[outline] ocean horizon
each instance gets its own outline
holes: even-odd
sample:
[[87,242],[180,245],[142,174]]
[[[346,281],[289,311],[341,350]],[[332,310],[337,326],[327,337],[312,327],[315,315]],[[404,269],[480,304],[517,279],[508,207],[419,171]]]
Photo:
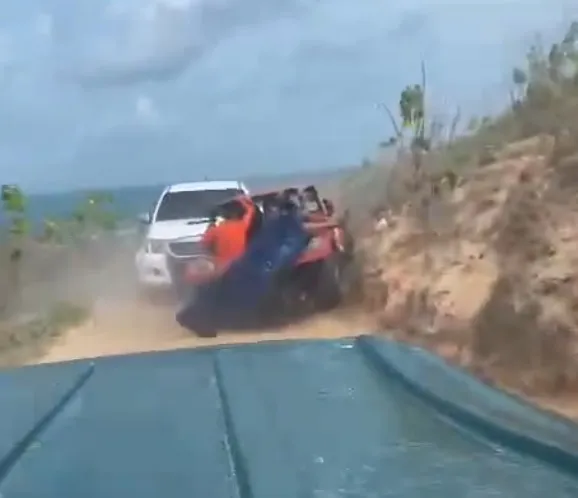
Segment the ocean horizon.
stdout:
[[[76,207],[80,205],[89,192],[106,192],[112,196],[114,209],[122,220],[136,220],[138,215],[149,210],[167,185],[163,184],[156,185],[134,186],[127,186],[112,188],[84,188],[75,190],[44,193],[35,193],[28,195],[28,215],[32,225],[37,226],[46,218],[55,219],[64,219],[70,216]],[[343,168],[330,170],[311,172],[286,173],[275,175],[257,175],[241,178],[251,190],[263,190],[295,185],[296,186],[304,186],[308,184],[323,185],[338,179],[352,170],[352,168]],[[0,212],[0,225],[3,217]],[[183,180],[184,181],[197,181],[193,179]]]

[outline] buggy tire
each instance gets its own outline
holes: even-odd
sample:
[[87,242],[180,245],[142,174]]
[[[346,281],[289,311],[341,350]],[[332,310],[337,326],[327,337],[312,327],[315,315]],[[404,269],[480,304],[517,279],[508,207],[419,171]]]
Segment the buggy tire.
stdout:
[[197,328],[194,332],[197,337],[204,338],[216,338],[218,335],[218,330],[214,327],[199,327],[201,328]]
[[337,257],[334,256],[322,262],[319,270],[318,281],[315,292],[315,301],[317,309],[323,311],[327,311],[336,307],[341,303],[344,292],[342,265]]
[[208,317],[199,317],[193,320],[190,314],[190,311],[185,308],[176,313],[176,320],[179,325],[198,337],[205,338],[212,338],[217,337],[218,333],[217,327],[213,325]]
[[218,336],[218,331],[217,327],[212,326],[208,324],[198,323],[193,326],[184,326],[182,323],[181,325],[194,335],[200,338],[214,338]]

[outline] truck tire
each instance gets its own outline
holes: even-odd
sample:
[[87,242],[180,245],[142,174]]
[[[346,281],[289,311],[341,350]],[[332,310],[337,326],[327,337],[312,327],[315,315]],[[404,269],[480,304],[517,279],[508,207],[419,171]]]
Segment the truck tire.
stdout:
[[344,291],[342,266],[337,256],[332,256],[321,263],[319,270],[318,281],[315,292],[316,307],[320,310],[327,311],[334,308],[339,305],[343,297]]

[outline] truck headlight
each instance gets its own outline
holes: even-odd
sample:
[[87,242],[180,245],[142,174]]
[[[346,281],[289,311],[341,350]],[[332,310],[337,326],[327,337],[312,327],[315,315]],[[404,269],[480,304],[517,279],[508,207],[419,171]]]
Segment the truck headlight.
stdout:
[[161,254],[165,252],[166,243],[164,240],[154,239],[147,239],[145,249],[147,253],[156,254]]

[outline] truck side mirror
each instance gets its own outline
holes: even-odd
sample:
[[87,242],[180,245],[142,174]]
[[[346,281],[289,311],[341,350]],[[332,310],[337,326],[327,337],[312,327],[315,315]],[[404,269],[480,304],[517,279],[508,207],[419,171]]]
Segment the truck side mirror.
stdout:
[[140,224],[147,225],[151,223],[151,216],[149,212],[145,212],[147,213],[142,213],[138,215],[138,220]]

